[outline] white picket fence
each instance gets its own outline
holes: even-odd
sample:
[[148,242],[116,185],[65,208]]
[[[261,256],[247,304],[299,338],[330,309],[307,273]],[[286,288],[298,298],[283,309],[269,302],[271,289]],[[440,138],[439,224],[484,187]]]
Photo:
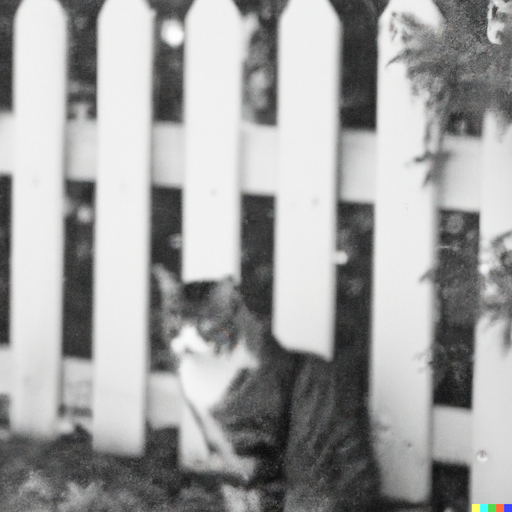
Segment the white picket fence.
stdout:
[[[174,377],[148,373],[150,183],[183,188],[183,278],[190,279],[240,275],[240,193],[274,195],[277,199],[273,330],[284,345],[331,356],[334,329],[336,201],[375,203],[374,283],[371,370],[371,408],[385,496],[414,503],[427,503],[430,497],[432,461],[466,464],[471,468],[471,499],[473,503],[512,503],[512,449],[507,428],[512,419],[512,355],[501,350],[501,323],[488,327],[483,319],[477,331],[472,410],[432,406],[432,378],[429,363],[435,321],[433,284],[420,278],[435,264],[436,214],[439,208],[480,212],[482,236],[487,239],[512,228],[512,130],[499,139],[492,116],[487,119],[484,140],[448,137],[443,146],[451,155],[440,179],[423,185],[429,162],[413,162],[423,151],[425,117],[420,99],[412,98],[402,64],[386,65],[401,47],[401,37],[389,30],[394,11],[411,11],[430,24],[443,24],[432,0],[392,0],[381,18],[377,132],[338,129],[342,24],[327,0],[290,0],[280,22],[278,128],[241,124],[242,20],[232,0],[196,0],[186,18],[185,126],[151,120],[152,69],[155,17],[145,0],[107,0],[99,17],[98,120],[66,120],[66,15],[57,0],[23,0],[15,18],[14,115],[0,115],[0,167],[13,173],[13,199],[10,348],[0,351],[0,392],[11,396],[11,431],[51,439],[59,431],[59,405],[76,401],[81,389],[85,406],[91,407],[94,446],[100,450],[139,455],[144,448],[145,420],[156,426],[179,423],[180,406]],[[64,178],[96,181],[93,362],[61,358]]]

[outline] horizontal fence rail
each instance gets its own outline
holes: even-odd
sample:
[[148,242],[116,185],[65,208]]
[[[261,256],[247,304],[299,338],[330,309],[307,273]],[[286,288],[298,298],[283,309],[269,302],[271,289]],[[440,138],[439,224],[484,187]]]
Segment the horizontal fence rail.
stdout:
[[[472,414],[471,410],[455,407],[433,406],[433,461],[449,464],[468,465],[473,461],[471,442],[472,438]],[[60,419],[60,431],[71,429],[74,422],[80,424],[91,430],[93,373],[93,364],[91,360],[69,357],[64,357],[62,361],[63,388],[61,404],[64,408],[64,412]],[[182,415],[182,403],[178,379],[176,375],[166,372],[150,372],[147,387],[147,405],[146,418],[151,428],[179,427]],[[12,395],[12,356],[9,347],[0,348],[0,395]]]
[[[443,146],[447,159],[440,181],[439,207],[443,209],[476,212],[480,212],[480,159],[482,144],[478,137],[447,136]],[[344,129],[340,135],[339,180],[339,201],[370,204],[375,202],[376,144],[376,132],[371,130],[353,129]],[[245,194],[271,196],[276,194],[279,131],[277,127],[242,123],[240,129],[241,147],[240,166],[241,192]],[[152,184],[156,186],[178,188],[183,187],[185,170],[184,155],[185,128],[182,124],[160,121],[153,123],[152,168]],[[95,182],[97,174],[97,121],[88,119],[67,121],[66,133],[65,177],[71,180]],[[9,112],[0,112],[0,174],[13,175],[14,163],[13,145],[15,125],[14,115]]]

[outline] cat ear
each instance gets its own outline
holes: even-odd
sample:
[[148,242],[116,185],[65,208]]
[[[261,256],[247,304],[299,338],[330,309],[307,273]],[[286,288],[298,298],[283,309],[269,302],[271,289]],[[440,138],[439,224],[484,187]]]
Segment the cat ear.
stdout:
[[242,298],[235,280],[231,276],[222,279],[218,282],[212,292],[212,296],[217,304],[224,308],[229,308],[235,311],[242,302]]
[[182,289],[182,285],[175,275],[175,274],[169,271],[163,264],[157,263],[152,266],[152,274],[156,280],[162,303],[162,309],[168,312],[174,310],[180,302]]

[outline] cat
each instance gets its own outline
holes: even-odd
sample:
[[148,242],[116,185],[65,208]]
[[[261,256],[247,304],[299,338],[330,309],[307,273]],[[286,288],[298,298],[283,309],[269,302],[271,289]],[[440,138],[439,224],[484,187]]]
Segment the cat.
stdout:
[[190,472],[217,478],[221,486],[226,509],[230,512],[262,512],[273,511],[298,512],[334,512],[371,510],[378,496],[378,472],[373,456],[365,407],[359,400],[352,399],[353,393],[344,376],[351,361],[326,361],[314,355],[290,351],[282,347],[272,336],[268,319],[249,309],[240,288],[231,278],[182,284],[161,264],[152,267],[161,297],[161,314],[163,335],[178,361],[181,388],[188,417],[199,433],[205,449],[203,456],[184,462]]

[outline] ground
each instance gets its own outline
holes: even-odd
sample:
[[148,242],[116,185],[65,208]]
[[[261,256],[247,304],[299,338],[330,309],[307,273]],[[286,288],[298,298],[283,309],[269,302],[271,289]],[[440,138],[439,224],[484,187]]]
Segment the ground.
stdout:
[[78,430],[73,434],[65,436],[52,443],[39,443],[18,438],[11,438],[0,441],[0,511],[5,512],[173,512],[206,510],[210,512],[220,511],[220,498],[215,491],[209,491],[203,483],[200,487],[178,471],[176,462],[177,432],[171,428],[155,432],[149,432],[146,455],[141,459],[129,459],[93,453],[90,437],[85,431]]
[[[222,500],[216,489],[205,481],[198,482],[180,472],[177,463],[177,429],[165,429],[157,431],[149,431],[146,454],[142,459],[129,459],[93,453],[89,434],[81,429],[50,443],[41,443],[8,436],[3,429],[5,439],[0,439],[0,511],[8,512],[223,512]],[[432,507],[423,508],[381,504],[378,512],[467,512],[467,469],[454,467],[438,466],[434,468],[434,494]]]

